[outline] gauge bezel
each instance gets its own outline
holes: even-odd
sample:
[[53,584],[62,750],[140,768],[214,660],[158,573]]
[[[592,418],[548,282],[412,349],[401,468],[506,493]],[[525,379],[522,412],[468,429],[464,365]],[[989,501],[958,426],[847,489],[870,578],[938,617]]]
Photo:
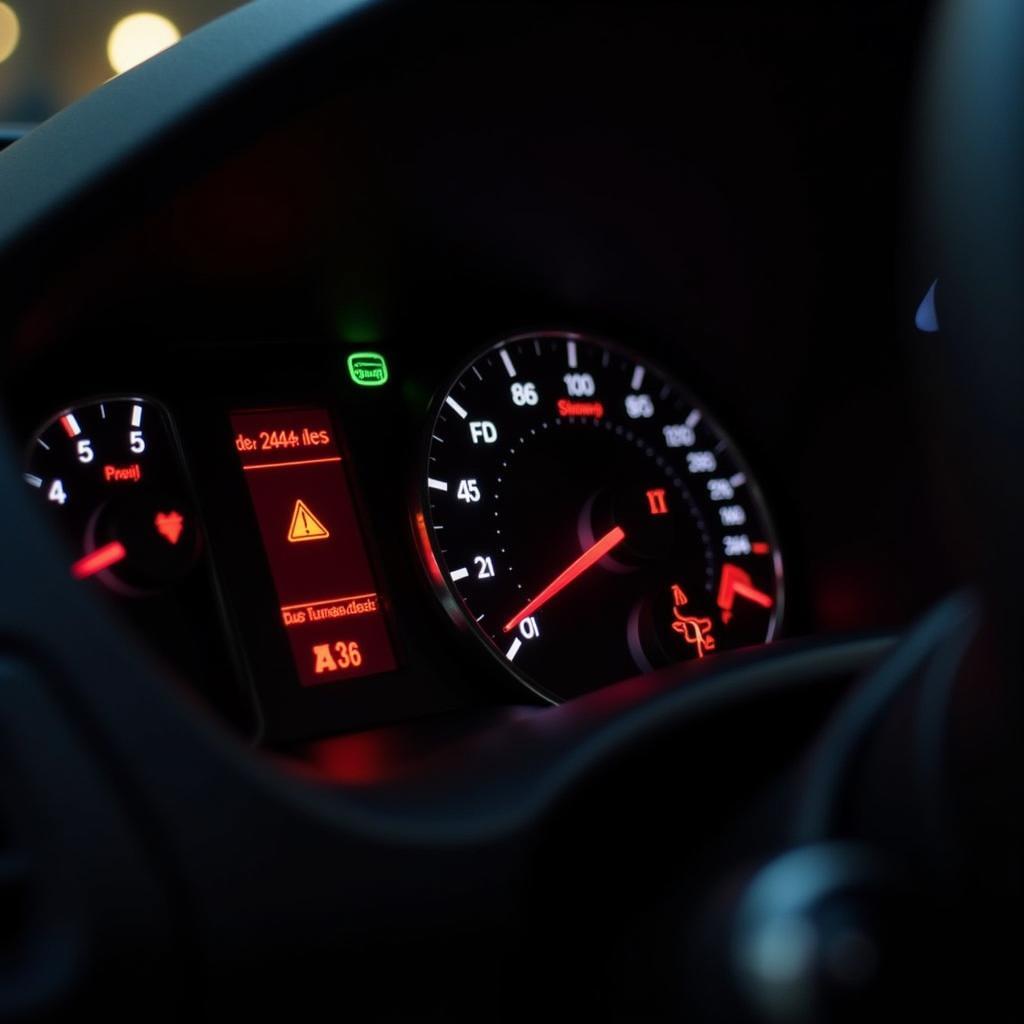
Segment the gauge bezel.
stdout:
[[471,351],[453,372],[445,375],[441,386],[433,395],[427,408],[426,426],[421,435],[412,481],[410,509],[410,525],[414,546],[431,590],[461,637],[473,637],[503,671],[545,703],[552,705],[564,703],[566,699],[550,691],[501,655],[490,636],[481,629],[464,600],[446,581],[433,546],[433,530],[426,468],[437,418],[447,397],[462,378],[479,360],[505,346],[529,340],[554,338],[597,345],[642,363],[659,374],[680,394],[692,402],[727,446],[736,466],[747,476],[747,486],[764,521],[765,532],[771,548],[775,587],[775,600],[764,643],[771,643],[780,635],[785,613],[785,584],[784,563],[774,519],[757,477],[730,433],[720,426],[720,419],[706,401],[697,398],[689,388],[680,382],[677,374],[655,358],[596,332],[548,327],[540,330],[523,330],[499,337]]

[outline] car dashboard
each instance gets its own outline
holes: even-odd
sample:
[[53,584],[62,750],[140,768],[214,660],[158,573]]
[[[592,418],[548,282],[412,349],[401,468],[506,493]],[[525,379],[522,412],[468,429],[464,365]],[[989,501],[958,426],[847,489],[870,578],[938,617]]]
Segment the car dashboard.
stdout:
[[[911,373],[899,356],[898,324],[910,332],[922,282],[894,295],[890,259],[900,230],[898,165],[890,158],[908,82],[895,63],[915,23],[908,13],[884,41],[894,65],[885,75],[858,73],[797,116],[784,97],[827,70],[807,41],[822,26],[753,13],[741,30],[708,8],[686,14],[619,12],[631,56],[611,75],[620,42],[586,30],[552,11],[532,11],[544,32],[512,15],[481,49],[454,39],[442,56],[421,56],[383,81],[364,68],[362,85],[258,134],[127,221],[117,211],[20,322],[5,380],[11,421],[26,445],[25,476],[43,519],[64,536],[69,569],[234,730],[273,747],[475,707],[557,701],[662,665],[785,637],[901,626],[956,574],[941,566],[922,479],[926,455],[914,440]],[[543,41],[545,73],[497,71],[524,32]],[[511,615],[541,595],[546,581],[564,591],[535,614]],[[589,550],[595,556],[578,582],[562,577]],[[869,35],[872,18],[844,26]]]
[[[935,47],[934,5],[602,4],[256,0],[108,83],[0,153],[0,240],[6,301],[0,362],[2,502],[0,913],[0,1019],[121,1009],[173,1018],[337,1007],[368,1020],[518,1020],[542,1007],[555,1019],[839,1020],[997,1002],[1013,967],[995,924],[1019,871],[1012,737],[1017,641],[1013,450],[1013,352],[971,326],[970,284],[995,264],[973,217],[967,234],[989,258],[963,274],[937,216],[916,225],[921,169],[921,59]],[[962,19],[946,41],[965,60],[984,52],[982,5],[950,3]],[[958,186],[938,212],[962,214],[978,196]]]

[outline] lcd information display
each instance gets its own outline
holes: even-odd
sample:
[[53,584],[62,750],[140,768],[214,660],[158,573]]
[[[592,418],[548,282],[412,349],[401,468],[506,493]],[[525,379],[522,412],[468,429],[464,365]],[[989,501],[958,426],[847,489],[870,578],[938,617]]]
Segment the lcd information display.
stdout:
[[234,441],[251,496],[280,605],[281,620],[289,640],[299,680],[305,687],[393,671],[397,666],[377,588],[353,502],[351,487],[333,425],[325,409],[238,411],[231,414]]

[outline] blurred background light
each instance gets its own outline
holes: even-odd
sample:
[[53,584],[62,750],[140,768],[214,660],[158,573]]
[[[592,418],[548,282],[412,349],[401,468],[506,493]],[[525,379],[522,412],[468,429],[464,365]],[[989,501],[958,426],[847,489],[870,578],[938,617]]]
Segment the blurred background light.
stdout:
[[179,41],[181,33],[174,23],[163,15],[153,12],[137,12],[122,18],[113,28],[107,41],[107,56],[112,69],[117,73],[122,73],[139,64]]
[[20,24],[16,13],[8,3],[0,2],[0,63],[6,61],[17,49],[20,37]]
[[109,80],[113,74],[135,64],[212,20],[240,6],[241,0],[19,0],[0,0],[0,127],[38,123]]

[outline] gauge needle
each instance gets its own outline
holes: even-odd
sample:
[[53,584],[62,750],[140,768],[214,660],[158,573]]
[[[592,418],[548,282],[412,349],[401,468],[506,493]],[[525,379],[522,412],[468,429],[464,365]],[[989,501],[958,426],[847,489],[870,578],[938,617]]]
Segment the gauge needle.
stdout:
[[522,621],[531,615],[598,561],[620,543],[626,536],[621,527],[617,526],[599,539],[564,570],[503,627],[503,631],[507,633],[511,631]]
[[741,568],[731,563],[725,563],[723,567],[717,601],[721,611],[722,622],[727,625],[732,618],[734,602],[736,595],[765,608],[773,607],[774,602],[772,596],[754,588],[750,575]]
[[77,579],[85,579],[125,559],[127,552],[121,541],[112,541],[86,555],[74,563],[71,568],[71,575]]

